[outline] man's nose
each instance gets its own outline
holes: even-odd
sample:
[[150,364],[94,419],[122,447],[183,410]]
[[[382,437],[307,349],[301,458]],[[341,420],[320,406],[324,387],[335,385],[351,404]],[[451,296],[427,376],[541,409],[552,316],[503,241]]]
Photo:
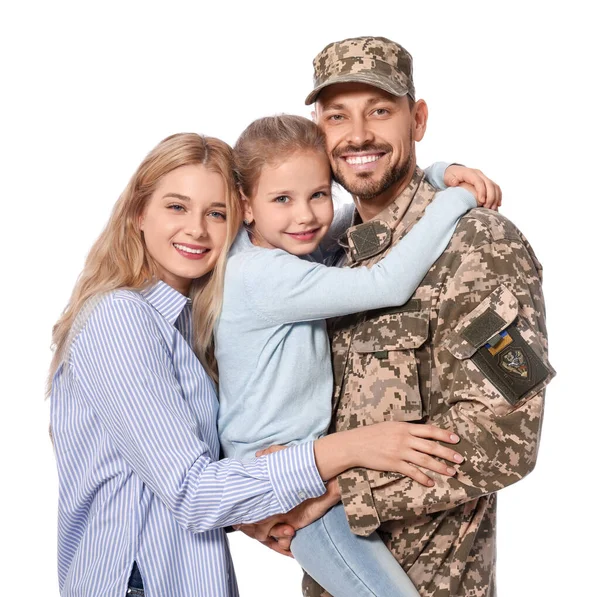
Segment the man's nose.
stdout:
[[359,147],[373,141],[374,137],[364,118],[356,118],[351,121],[346,140],[350,144]]

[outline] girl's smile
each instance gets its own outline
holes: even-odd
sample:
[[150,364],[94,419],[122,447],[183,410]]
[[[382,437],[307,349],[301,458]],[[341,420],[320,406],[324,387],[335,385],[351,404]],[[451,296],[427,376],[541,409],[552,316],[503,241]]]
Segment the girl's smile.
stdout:
[[333,218],[333,205],[331,195],[330,165],[326,154],[322,151],[304,150],[291,154],[278,164],[267,164],[263,167],[253,196],[249,198],[245,197],[245,219],[252,223],[252,239],[254,244],[267,248],[278,248],[299,256],[309,254],[315,250],[329,229]]

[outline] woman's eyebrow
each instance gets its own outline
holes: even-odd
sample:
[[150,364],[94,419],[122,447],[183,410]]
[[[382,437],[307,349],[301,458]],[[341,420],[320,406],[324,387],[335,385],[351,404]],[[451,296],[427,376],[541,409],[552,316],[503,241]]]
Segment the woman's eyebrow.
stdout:
[[168,193],[163,196],[163,199],[169,197],[178,199],[184,201],[191,201],[190,197],[176,193]]

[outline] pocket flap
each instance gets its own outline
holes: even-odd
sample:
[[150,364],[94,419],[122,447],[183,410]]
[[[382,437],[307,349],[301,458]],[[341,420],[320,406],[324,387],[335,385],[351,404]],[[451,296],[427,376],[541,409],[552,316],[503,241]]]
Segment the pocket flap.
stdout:
[[397,308],[393,310],[388,308],[380,317],[363,322],[357,326],[352,343],[354,350],[359,353],[370,353],[382,351],[389,351],[418,348],[427,340],[429,331],[429,317],[427,311],[412,311]]
[[470,313],[463,317],[443,343],[451,354],[458,359],[470,358],[477,350],[514,321],[518,314],[518,301],[506,286],[500,285],[475,308]]

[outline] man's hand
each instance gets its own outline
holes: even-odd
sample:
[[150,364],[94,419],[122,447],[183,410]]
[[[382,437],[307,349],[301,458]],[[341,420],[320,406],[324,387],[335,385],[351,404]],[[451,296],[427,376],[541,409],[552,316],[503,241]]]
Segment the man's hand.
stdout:
[[340,500],[340,491],[336,478],[327,483],[326,493],[319,497],[307,500],[287,513],[274,516],[254,524],[239,525],[235,527],[264,545],[283,555],[293,557],[290,550],[290,545],[296,530],[305,527],[321,517]]
[[[444,181],[446,185],[450,187],[457,186],[463,186],[472,192],[472,188],[468,186],[471,185],[475,190],[474,194],[479,205],[496,211],[502,202],[502,192],[499,186],[477,169],[473,169],[454,164],[446,169],[444,175]],[[466,186],[460,183],[469,183]]]

